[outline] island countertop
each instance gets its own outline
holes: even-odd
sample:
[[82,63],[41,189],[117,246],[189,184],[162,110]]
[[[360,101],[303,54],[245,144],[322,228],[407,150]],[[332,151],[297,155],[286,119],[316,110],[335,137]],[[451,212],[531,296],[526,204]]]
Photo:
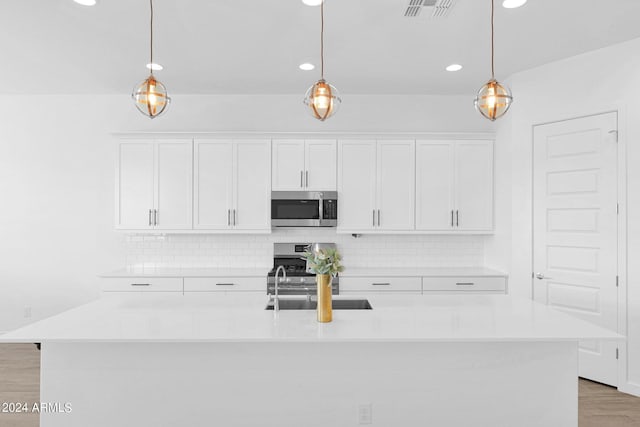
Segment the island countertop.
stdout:
[[[529,300],[502,295],[438,295],[428,296],[402,295],[363,295],[373,306],[373,310],[334,310],[333,323],[317,323],[315,310],[281,310],[275,317],[273,311],[265,310],[267,297],[260,294],[209,294],[187,295],[179,298],[158,293],[141,295],[115,295],[107,296],[0,336],[0,343],[43,342],[332,342],[474,342],[560,341],[584,339],[622,339],[620,335]],[[335,296],[341,298],[351,299],[357,296]]]

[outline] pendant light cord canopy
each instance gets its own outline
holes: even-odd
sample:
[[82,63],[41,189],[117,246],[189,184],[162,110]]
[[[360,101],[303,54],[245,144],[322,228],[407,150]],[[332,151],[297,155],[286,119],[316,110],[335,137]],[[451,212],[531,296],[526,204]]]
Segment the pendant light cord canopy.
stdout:
[[322,0],[320,4],[321,20],[320,36],[321,78],[316,83],[309,88],[305,94],[304,103],[308,108],[309,113],[318,120],[323,121],[330,117],[336,113],[341,103],[341,99],[338,90],[332,85],[325,81],[324,76],[324,0]]
[[138,110],[146,116],[153,119],[163,113],[166,109],[171,99],[168,95],[165,86],[153,76],[154,63],[153,60],[154,35],[153,31],[154,23],[154,15],[153,0],[149,0],[150,8],[150,62],[148,66],[150,69],[150,74],[148,78],[135,87],[132,93],[132,97]]
[[491,78],[478,92],[474,101],[475,108],[479,112],[486,118],[493,121],[503,116],[509,108],[513,100],[510,90],[505,86],[499,83],[495,78],[495,33],[494,29],[495,7],[495,0],[491,0]]

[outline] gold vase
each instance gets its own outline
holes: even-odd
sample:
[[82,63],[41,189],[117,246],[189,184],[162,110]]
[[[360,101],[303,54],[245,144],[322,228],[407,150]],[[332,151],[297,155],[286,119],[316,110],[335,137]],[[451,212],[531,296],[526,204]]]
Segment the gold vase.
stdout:
[[331,275],[327,274],[316,274],[317,286],[317,296],[318,300],[317,309],[317,318],[318,322],[326,323],[332,321],[332,296]]

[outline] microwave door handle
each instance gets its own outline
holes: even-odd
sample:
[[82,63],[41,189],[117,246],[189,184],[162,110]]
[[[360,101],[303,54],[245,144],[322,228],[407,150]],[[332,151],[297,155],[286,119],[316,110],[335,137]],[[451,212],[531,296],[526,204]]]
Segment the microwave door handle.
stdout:
[[323,221],[323,206],[324,202],[323,199],[323,195],[322,193],[318,193],[319,201],[319,224],[322,225]]

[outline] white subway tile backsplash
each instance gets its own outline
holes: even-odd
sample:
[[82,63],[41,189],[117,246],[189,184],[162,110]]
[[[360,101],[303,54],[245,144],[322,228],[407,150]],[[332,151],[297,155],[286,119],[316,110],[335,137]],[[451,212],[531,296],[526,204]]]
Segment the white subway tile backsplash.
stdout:
[[484,236],[430,235],[364,235],[356,239],[350,235],[337,235],[334,230],[304,229],[293,229],[289,230],[277,230],[268,235],[182,235],[178,234],[156,235],[124,235],[123,240],[127,267],[164,268],[270,268],[272,264],[274,242],[335,242],[343,255],[344,265],[348,267],[443,267],[482,266],[484,262]]

